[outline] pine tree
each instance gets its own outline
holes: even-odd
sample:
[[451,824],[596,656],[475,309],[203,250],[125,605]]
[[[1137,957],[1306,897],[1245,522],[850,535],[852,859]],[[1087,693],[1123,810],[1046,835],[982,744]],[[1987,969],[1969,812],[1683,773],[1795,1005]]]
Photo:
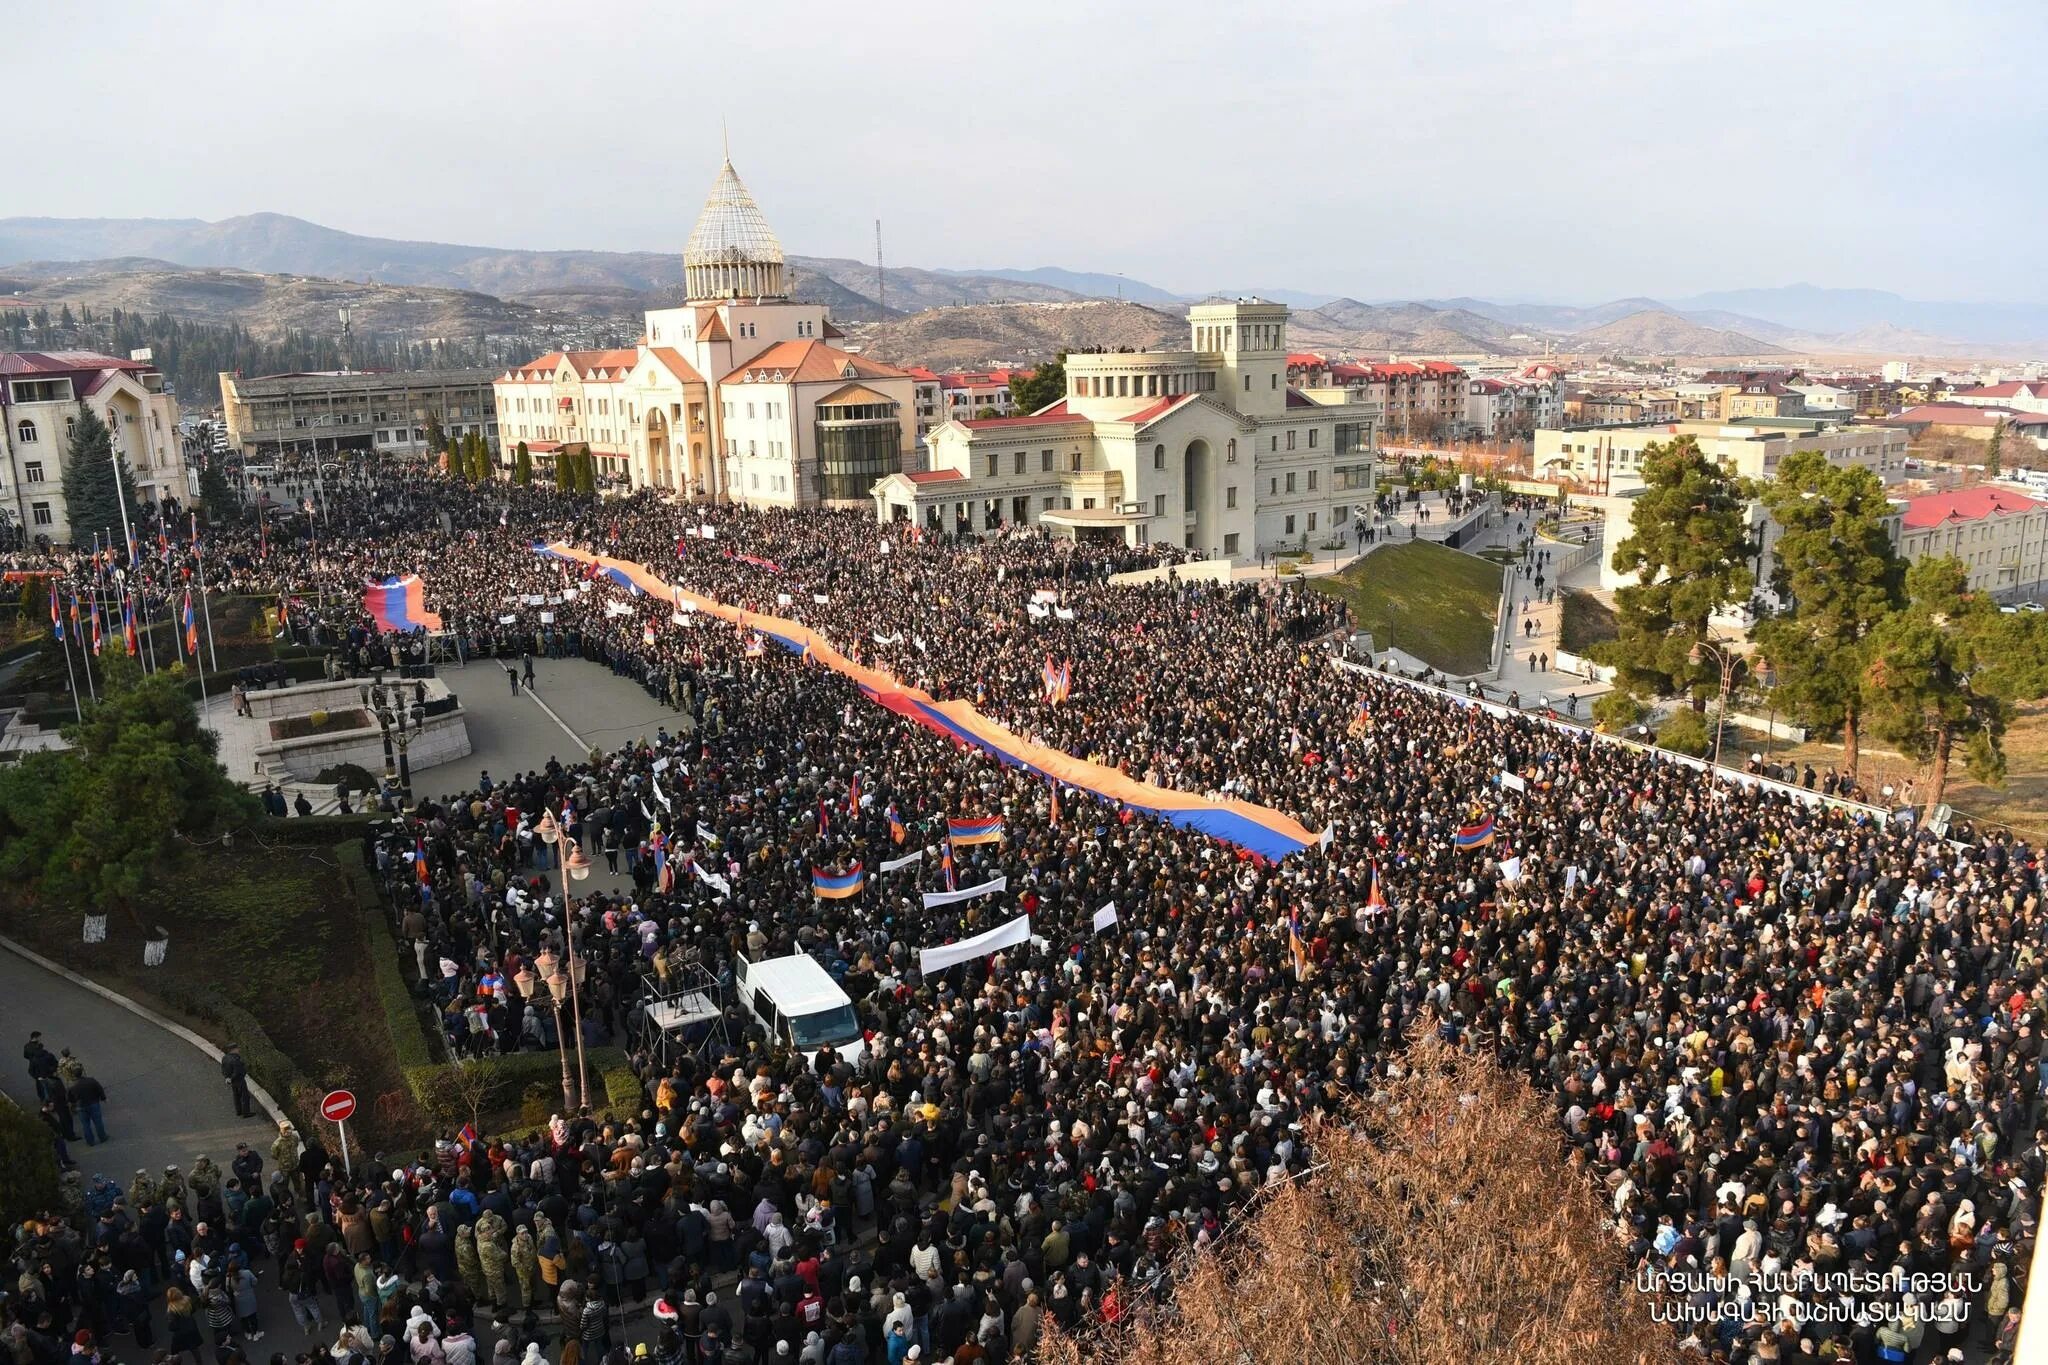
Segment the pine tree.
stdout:
[[1986,478],[1996,478],[2002,473],[2002,448],[2008,430],[2006,421],[2001,417],[1995,425],[1987,445],[1984,469]]
[[1595,660],[1617,667],[1616,688],[1637,698],[1689,694],[1696,710],[1719,685],[1719,666],[1697,649],[1708,638],[1710,617],[1725,605],[1746,603],[1754,587],[1747,481],[1731,475],[1703,453],[1692,436],[1645,446],[1642,464],[1645,485],[1631,513],[1632,534],[1613,550],[1612,567],[1638,581],[1616,591],[1617,638],[1595,648]]
[[1760,497],[1782,531],[1775,545],[1772,586],[1785,605],[1752,633],[1777,679],[1772,695],[1777,705],[1812,730],[1842,729],[1845,767],[1853,774],[1859,765],[1862,676],[1869,636],[1887,616],[1905,606],[1905,565],[1894,549],[1886,526],[1889,504],[1881,481],[1866,468],[1832,466],[1823,454],[1807,450],[1790,455]]
[[527,443],[521,440],[516,447],[512,478],[514,483],[521,487],[531,487],[533,471],[531,455]]
[[123,525],[123,501],[132,506],[135,484],[133,472],[124,456],[120,459],[117,483],[110,430],[96,413],[81,402],[67,445],[63,475],[63,487],[72,545],[89,545],[94,532]]

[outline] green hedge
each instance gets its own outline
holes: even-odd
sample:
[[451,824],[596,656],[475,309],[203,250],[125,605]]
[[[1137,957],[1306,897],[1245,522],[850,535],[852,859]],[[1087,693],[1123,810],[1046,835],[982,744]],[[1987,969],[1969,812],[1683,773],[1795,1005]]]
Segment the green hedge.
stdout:
[[257,1018],[214,989],[166,981],[156,987],[154,993],[173,1007],[214,1024],[227,1040],[238,1043],[249,1072],[278,1102],[288,1105],[300,1089],[314,1084],[285,1053],[273,1043]]
[[369,887],[373,910],[369,917],[368,934],[375,986],[380,1008],[384,1013],[394,1057],[409,1080],[414,1069],[436,1065],[436,1051],[430,1048],[421,1010],[404,978],[399,957],[399,949],[375,887]]
[[[263,823],[264,836],[272,843],[292,847],[305,847],[329,845],[339,838],[354,846],[356,859],[360,862],[362,838],[376,820],[383,818],[380,813],[359,811],[348,815],[333,814],[298,817],[270,818]],[[358,897],[359,905],[366,910],[380,910],[381,902],[372,888],[372,900],[364,904]]]

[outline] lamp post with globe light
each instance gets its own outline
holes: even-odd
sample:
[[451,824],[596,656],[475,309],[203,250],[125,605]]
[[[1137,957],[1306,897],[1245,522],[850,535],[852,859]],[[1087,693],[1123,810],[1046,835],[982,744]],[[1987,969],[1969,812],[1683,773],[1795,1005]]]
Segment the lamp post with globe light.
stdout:
[[566,1049],[558,1018],[558,1047],[562,1053],[564,1103],[573,1112],[587,1105],[587,1064],[580,1026],[580,1004],[578,986],[586,968],[574,942],[574,914],[570,902],[570,880],[583,881],[591,875],[591,866],[578,841],[562,830],[552,811],[544,811],[535,830],[544,843],[564,849],[558,861],[561,877],[567,970],[563,972],[558,964],[542,968],[559,1009],[565,994],[564,975],[570,1014],[569,1022],[576,1035],[577,1072],[576,1087],[572,1093]]

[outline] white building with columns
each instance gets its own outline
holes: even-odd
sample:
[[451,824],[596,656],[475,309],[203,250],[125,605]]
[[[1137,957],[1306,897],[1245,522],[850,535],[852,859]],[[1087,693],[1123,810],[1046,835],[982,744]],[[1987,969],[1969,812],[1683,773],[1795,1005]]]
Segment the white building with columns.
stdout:
[[942,422],[927,435],[928,470],[883,477],[872,490],[878,519],[914,522],[940,533],[983,534],[1015,525],[1042,525],[1079,538],[1138,544],[1165,541],[1208,555],[1250,560],[1263,552],[1319,546],[1352,535],[1352,521],[1371,500],[1376,404],[1316,404],[1286,382],[1288,308],[1255,299],[1200,304],[1189,311],[1190,345],[1184,351],[1070,352],[1066,359],[1067,396],[1034,414]]
[[873,483],[906,467],[916,445],[915,382],[907,372],[842,350],[825,307],[790,299],[780,243],[727,160],[684,250],[686,302],[645,313],[645,331],[633,349],[552,353],[505,372],[494,385],[502,463],[510,467],[522,442],[541,469],[565,446],[586,444],[602,472],[693,498],[776,506],[867,505]]

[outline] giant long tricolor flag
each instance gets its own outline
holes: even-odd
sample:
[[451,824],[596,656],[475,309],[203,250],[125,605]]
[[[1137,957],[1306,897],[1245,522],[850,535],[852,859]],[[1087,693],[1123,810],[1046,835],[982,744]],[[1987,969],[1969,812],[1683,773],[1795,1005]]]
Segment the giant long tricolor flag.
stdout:
[[[960,744],[977,746],[1005,765],[1016,766],[1160,820],[1223,840],[1274,861],[1314,845],[1317,837],[1298,822],[1276,810],[1240,800],[1217,800],[1141,782],[1118,770],[1033,743],[994,723],[965,701],[938,701],[922,690],[908,687],[885,670],[856,664],[820,634],[796,621],[745,611],[710,597],[683,590],[680,595],[707,616],[756,628],[794,654],[803,654],[853,680],[869,699]],[[535,544],[535,552],[548,558],[599,567],[627,578],[643,591],[668,596],[677,590],[641,564],[602,557],[561,543]]]
[[407,633],[422,629],[437,631],[442,628],[441,616],[425,609],[423,603],[423,580],[417,575],[405,575],[366,585],[363,596],[364,609],[373,619],[381,631]]
[[821,899],[841,899],[858,895],[864,886],[865,870],[861,863],[855,862],[848,871],[842,874],[831,874],[814,868],[813,877],[815,895]]

